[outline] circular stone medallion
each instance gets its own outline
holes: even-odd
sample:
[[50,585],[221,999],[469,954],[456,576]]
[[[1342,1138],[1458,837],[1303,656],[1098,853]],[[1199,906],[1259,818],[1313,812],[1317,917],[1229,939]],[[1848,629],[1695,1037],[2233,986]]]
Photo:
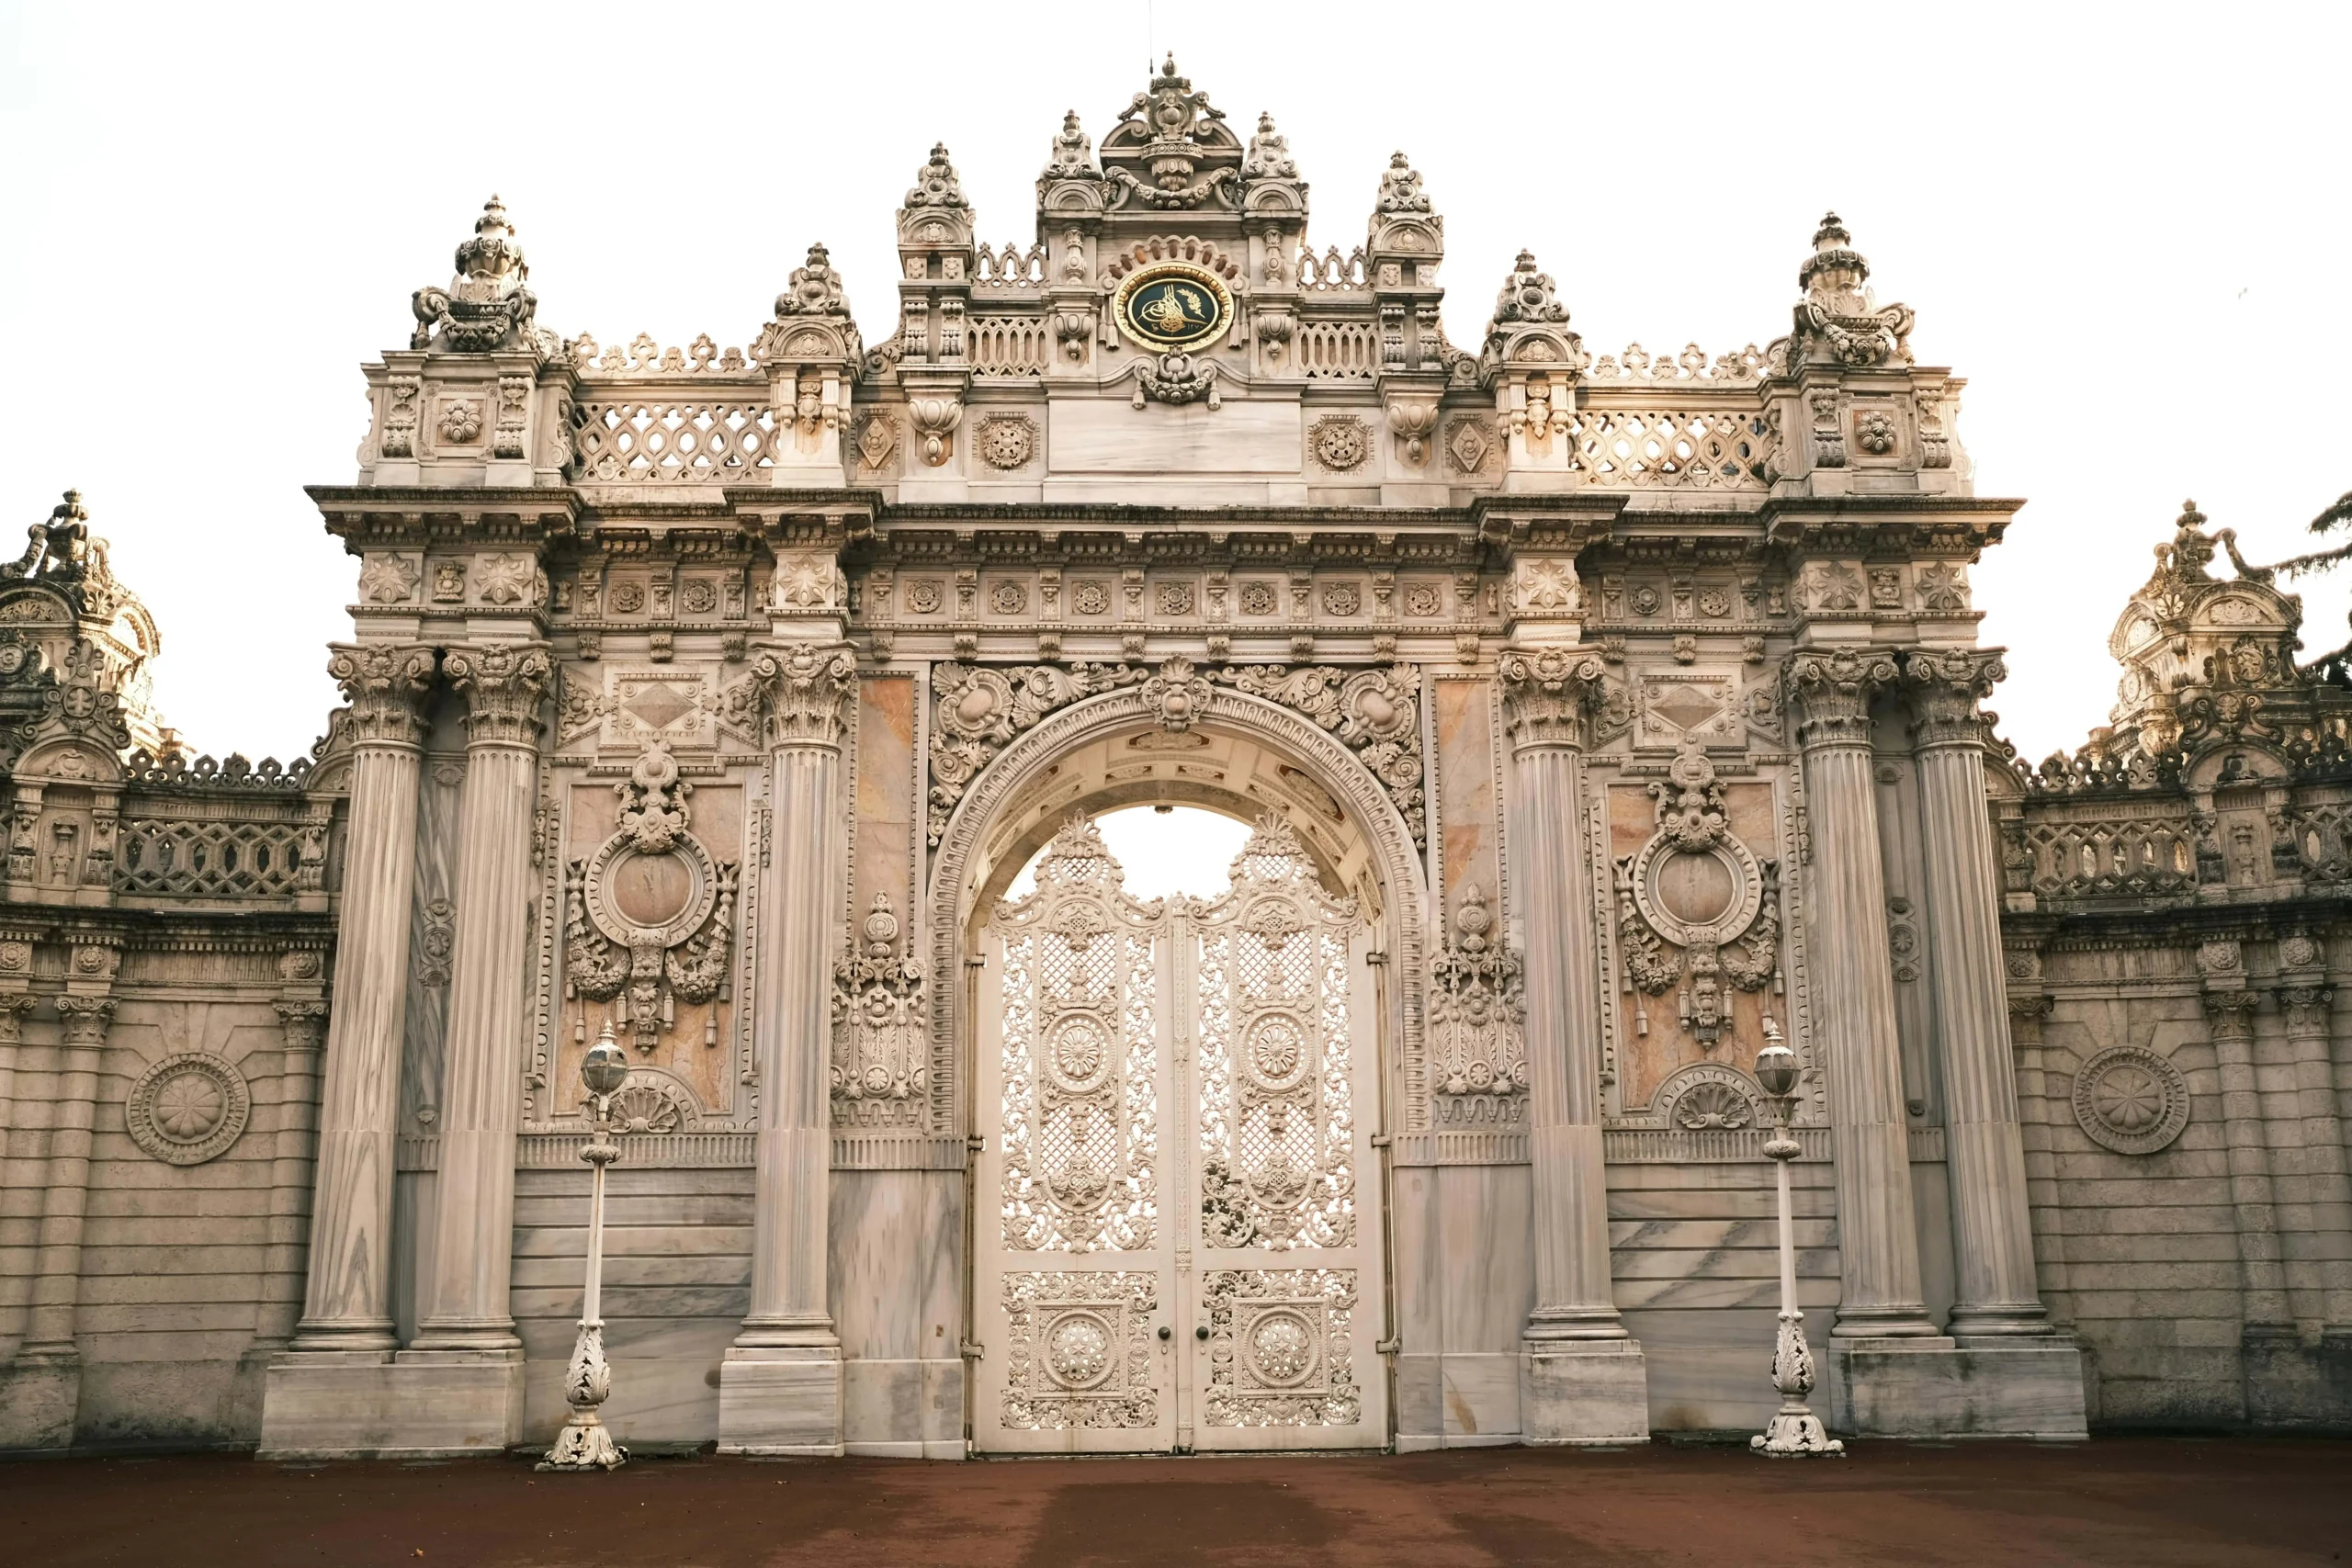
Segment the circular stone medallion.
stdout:
[[2168,1059],[2143,1047],[2121,1044],[2098,1053],[2084,1063],[2075,1078],[2073,1103],[2078,1124],[2095,1142],[2116,1152],[2137,1156],[2152,1154],[2172,1144],[2187,1124],[2191,1111],[2186,1080]]
[[607,874],[612,904],[630,923],[648,928],[666,927],[684,913],[696,890],[695,868],[685,857],[671,852],[649,854],[632,852],[616,858]]
[[1305,1380],[1316,1366],[1315,1337],[1309,1324],[1295,1311],[1278,1310],[1262,1314],[1249,1330],[1248,1344],[1251,1367],[1261,1382],[1275,1387],[1293,1387]]
[[1141,346],[1163,352],[1181,350],[1206,343],[1225,331],[1232,321],[1234,307],[1231,293],[1222,279],[1204,268],[1183,263],[1163,263],[1140,270],[1122,283],[1114,298],[1114,311],[1120,327]]
[[1712,852],[1672,851],[1659,857],[1655,865],[1655,895],[1658,903],[1680,920],[1693,926],[1713,926],[1729,913],[1739,886],[1732,864]]
[[179,1166],[203,1164],[224,1153],[240,1136],[249,1117],[250,1097],[244,1079],[233,1064],[202,1052],[170,1055],[153,1064],[134,1084],[126,1101],[126,1122],[131,1139],[145,1152],[162,1161]]
[[1050,1374],[1064,1387],[1085,1390],[1099,1385],[1107,1378],[1111,1366],[1112,1334],[1104,1319],[1091,1313],[1069,1313],[1054,1321],[1045,1335],[1046,1360]]

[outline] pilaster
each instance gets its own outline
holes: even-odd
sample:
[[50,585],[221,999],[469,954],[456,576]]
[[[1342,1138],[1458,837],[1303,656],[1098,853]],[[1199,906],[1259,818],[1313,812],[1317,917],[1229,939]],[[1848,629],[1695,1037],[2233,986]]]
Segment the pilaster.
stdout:
[[2234,942],[2205,942],[2197,957],[2205,979],[2204,1003],[2222,1095],[2230,1195],[2234,1213],[2242,1275],[2244,1338],[2249,1342],[2294,1340],[2297,1331],[2287,1301],[2284,1267],[2277,1224],[2275,1190],[2266,1141],[2253,1055],[2253,1020],[2260,1006],[2260,993],[2246,987],[2242,953]]
[[2352,1180],[2347,1180],[2346,1143],[2331,1053],[2333,987],[2316,966],[2320,954],[2316,942],[2297,934],[2279,943],[2282,959],[2303,964],[2283,974],[2278,998],[2293,1066],[2303,1194],[2311,1232],[2309,1258],[2290,1261],[2289,1288],[2310,1301],[2313,1311],[2296,1314],[2320,1318],[2324,1337],[2352,1348]]
[[1518,784],[1511,852],[1524,868],[1525,982],[1536,1303],[1523,1333],[1521,1416],[1528,1442],[1610,1443],[1646,1440],[1648,1416],[1645,1361],[1617,1313],[1611,1286],[1600,1111],[1598,961],[1591,919],[1592,886],[1584,848],[1582,758],[1586,720],[1600,692],[1601,660],[1568,648],[1506,650],[1499,668]]

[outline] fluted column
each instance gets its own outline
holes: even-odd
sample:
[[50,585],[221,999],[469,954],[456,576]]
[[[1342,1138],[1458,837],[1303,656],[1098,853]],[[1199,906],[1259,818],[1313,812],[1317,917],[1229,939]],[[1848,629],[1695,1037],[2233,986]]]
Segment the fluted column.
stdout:
[[1908,1156],[1907,1129],[1886,926],[1886,901],[1874,794],[1870,695],[1897,676],[1894,662],[1880,653],[1803,650],[1791,659],[1784,681],[1797,711],[1811,850],[1810,874],[1805,880],[1814,1046],[1826,1069],[1835,1145],[1841,1285],[1833,1338],[1936,1336],[1924,1304]]
[[42,1176],[42,1205],[26,1334],[17,1359],[18,1363],[78,1364],[75,1333],[97,1079],[105,1040],[116,1004],[107,994],[120,953],[108,946],[76,945],[69,967],[69,991],[56,998],[61,1021],[60,1068],[51,1103],[50,1145]]
[[1956,1337],[2046,1336],[2052,1329],[2038,1291],[1997,906],[1999,873],[1985,805],[1983,721],[1976,705],[2006,673],[1996,652],[1968,650],[1911,656],[1905,670],[1919,715],[1914,728],[1938,1048],[1942,1073],[1958,1286],[1947,1330]]
[[839,1343],[827,1299],[827,1232],[830,1187],[830,990],[844,847],[840,778],[848,705],[854,689],[854,660],[845,648],[801,644],[763,652],[752,667],[768,703],[769,796],[758,900],[752,1034],[758,1100],[754,1150],[755,1211],[750,1309],[721,1371],[720,1447],[728,1451],[803,1451],[838,1449],[840,1395]]
[[533,833],[541,707],[552,671],[541,648],[493,645],[447,651],[443,672],[467,701],[467,767],[460,795],[455,911],[444,1074],[432,1287],[413,1350],[520,1352],[509,1305],[516,1137],[520,1111]]
[[1500,664],[1518,788],[1511,851],[1524,892],[1525,997],[1533,1193],[1536,1303],[1525,1329],[1529,1340],[1625,1338],[1611,1290],[1600,1091],[1599,1006],[1593,897],[1581,807],[1584,722],[1602,678],[1600,660],[1566,651],[1506,652]]
[[430,649],[357,646],[337,649],[329,665],[351,705],[354,759],[334,987],[336,1001],[329,1022],[305,1307],[291,1348],[381,1356],[396,1348],[391,1314],[390,1223],[400,1057],[405,1021],[405,992],[423,727],[419,703],[434,675]]
[[[2243,987],[2241,962],[2235,943],[2210,942],[2200,949],[2199,961],[2210,977],[2204,998],[2222,1094],[2227,1168],[2242,1272],[2244,1337],[2253,1340],[2291,1340],[2297,1330],[2288,1307],[2274,1193],[2252,1051],[2252,1019],[2259,1005],[2259,994]],[[2211,984],[2217,969],[2237,983]]]
[[[2286,975],[2278,997],[2294,1071],[2296,1101],[2301,1126],[2301,1159],[2312,1238],[2310,1287],[2328,1338],[2352,1337],[2352,1179],[2347,1179],[2346,1145],[2331,1052],[2332,988],[2319,971]],[[2293,936],[2280,943],[2282,961],[2315,964],[2322,955],[2310,937]]]

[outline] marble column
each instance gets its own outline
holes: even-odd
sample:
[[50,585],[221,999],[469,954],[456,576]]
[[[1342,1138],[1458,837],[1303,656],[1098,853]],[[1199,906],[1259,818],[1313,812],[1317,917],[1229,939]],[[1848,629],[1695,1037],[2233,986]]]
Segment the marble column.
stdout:
[[[2260,997],[2240,984],[2209,987],[2204,997],[2222,1095],[2227,1168],[2242,1271],[2244,1339],[2257,1342],[2290,1342],[2298,1333],[2288,1305],[2273,1186],[2253,1056],[2252,1022]],[[2235,943],[2211,942],[2199,951],[2200,965],[2242,974]]]
[[490,645],[447,650],[443,673],[468,702],[466,773],[458,802],[458,850],[453,883],[455,915],[440,1117],[438,1178],[431,1288],[412,1348],[401,1357],[513,1361],[518,1400],[521,1346],[509,1308],[515,1157],[525,1049],[533,841],[541,708],[552,672],[544,649]]
[[1965,1344],[1982,1337],[2047,1337],[2052,1329],[2038,1289],[1997,904],[2000,878],[1985,801],[1984,725],[1977,705],[2006,674],[1996,653],[1984,650],[1912,654],[1905,668],[1918,716],[1913,732],[1917,772],[1937,1046],[1942,1074],[1957,1287],[1947,1331]]
[[764,689],[769,754],[768,805],[757,906],[752,1027],[759,1121],[754,1134],[755,1211],[750,1311],[720,1369],[719,1449],[739,1453],[838,1453],[842,1450],[841,1347],[827,1300],[827,1256],[831,1141],[829,1092],[831,966],[838,941],[845,843],[841,779],[842,745],[856,668],[850,651],[839,646],[799,644],[770,649],[754,660],[754,674]]
[[1600,1085],[1600,999],[1595,906],[1583,807],[1582,749],[1587,715],[1600,693],[1600,660],[1570,649],[1510,649],[1499,662],[1516,782],[1510,848],[1522,897],[1536,1304],[1522,1334],[1521,1416],[1526,1438],[1538,1443],[1645,1440],[1648,1426],[1645,1364],[1613,1303]]
[[[2331,1055],[2332,988],[2320,972],[2287,973],[2278,998],[2293,1068],[2301,1147],[2299,1153],[2310,1220],[2312,1256],[2306,1269],[2310,1295],[2326,1337],[2339,1340],[2352,1336],[2352,1179],[2347,1179],[2346,1143]],[[2315,964],[2322,954],[2309,937],[2293,936],[2279,943],[2282,961]]]
[[329,665],[349,703],[354,755],[332,1011],[329,1025],[305,1306],[290,1350],[382,1360],[396,1348],[391,1312],[390,1228],[399,1065],[403,1034],[423,725],[419,704],[434,675],[434,655],[428,648],[362,646],[338,649]]
[[1876,812],[1871,696],[1898,675],[1892,659],[1871,650],[1805,650],[1792,657],[1784,680],[1796,713],[1812,855],[1804,885],[1808,919],[1807,956],[1815,1055],[1826,1070],[1835,1145],[1841,1290],[1832,1339],[1937,1337],[1925,1307],[1908,1155],[1907,1128],[1886,923],[1887,907]]

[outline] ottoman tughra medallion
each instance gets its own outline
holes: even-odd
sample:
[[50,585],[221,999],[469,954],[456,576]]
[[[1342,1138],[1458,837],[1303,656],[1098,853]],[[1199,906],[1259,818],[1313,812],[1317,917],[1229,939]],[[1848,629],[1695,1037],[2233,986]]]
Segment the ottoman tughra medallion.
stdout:
[[1121,285],[1114,300],[1114,314],[1121,328],[1139,344],[1166,353],[1204,344],[1227,329],[1234,318],[1234,299],[1224,281],[1206,268],[1182,262],[1166,262],[1136,271]]

